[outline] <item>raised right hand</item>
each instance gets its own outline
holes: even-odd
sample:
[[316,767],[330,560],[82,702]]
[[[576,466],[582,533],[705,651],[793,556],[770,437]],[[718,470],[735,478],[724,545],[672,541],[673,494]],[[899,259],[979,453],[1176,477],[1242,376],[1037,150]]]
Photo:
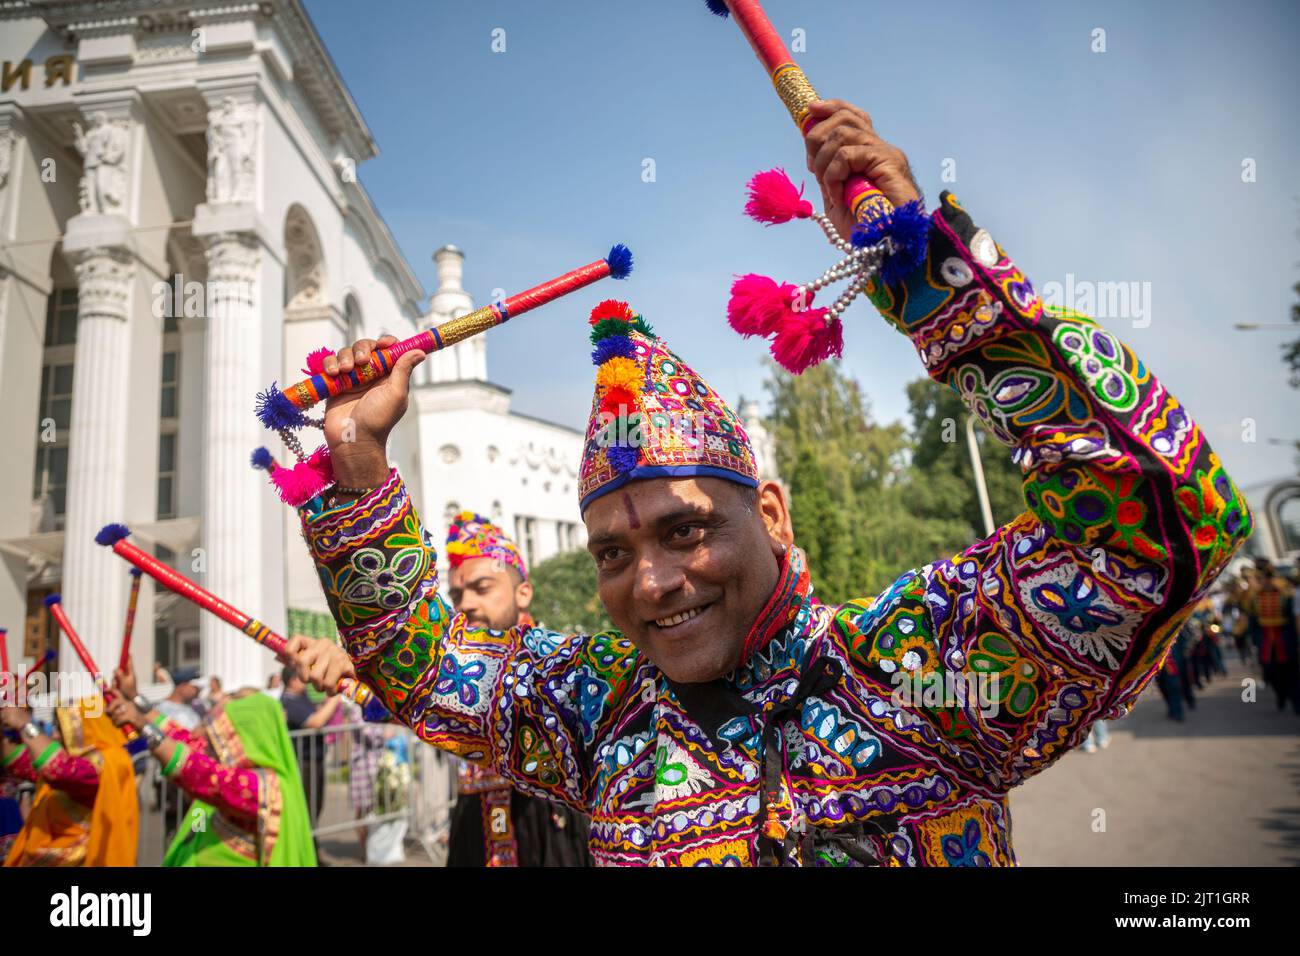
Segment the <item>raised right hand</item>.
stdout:
[[119,698],[109,704],[106,711],[107,715],[116,726],[121,727],[128,724],[138,728],[146,722],[145,716],[131,700]]
[[[426,357],[424,352],[414,351],[401,355],[390,374],[365,387],[329,398],[325,407],[324,430],[336,479],[340,486],[358,488],[378,487],[388,476],[386,444],[389,433],[407,410],[410,374]],[[324,360],[324,371],[331,376],[349,372],[369,364],[373,349],[395,344],[397,337],[389,335],[376,340],[363,339]]]

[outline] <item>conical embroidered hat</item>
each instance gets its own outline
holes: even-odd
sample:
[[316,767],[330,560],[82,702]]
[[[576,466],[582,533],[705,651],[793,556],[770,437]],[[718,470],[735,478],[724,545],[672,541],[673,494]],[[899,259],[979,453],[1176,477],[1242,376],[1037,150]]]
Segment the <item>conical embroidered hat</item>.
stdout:
[[759,482],[750,441],[737,413],[693,370],[680,359],[625,302],[608,300],[597,305],[590,316],[593,363],[598,367],[579,478],[580,509],[599,497],[636,479],[715,476],[754,488]]

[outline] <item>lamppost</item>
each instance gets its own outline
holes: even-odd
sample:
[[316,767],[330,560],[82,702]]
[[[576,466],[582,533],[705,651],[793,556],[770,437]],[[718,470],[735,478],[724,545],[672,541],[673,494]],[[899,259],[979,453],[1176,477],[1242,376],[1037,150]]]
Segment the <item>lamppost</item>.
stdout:
[[981,457],[975,430],[976,416],[972,415],[967,417],[966,430],[968,448],[975,479],[977,495],[986,530],[986,537],[992,536],[996,529],[992,515]]

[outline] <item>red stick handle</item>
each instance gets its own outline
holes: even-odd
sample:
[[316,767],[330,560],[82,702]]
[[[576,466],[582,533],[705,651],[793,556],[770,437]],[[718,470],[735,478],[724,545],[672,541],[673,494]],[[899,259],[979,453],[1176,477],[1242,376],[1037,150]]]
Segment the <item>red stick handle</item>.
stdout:
[[8,683],[9,679],[9,662],[7,644],[7,628],[0,628],[0,684]]
[[141,584],[141,572],[137,569],[132,569],[132,579],[119,663],[119,670],[126,671],[130,662],[130,647]]
[[[242,631],[248,636],[277,654],[283,654],[287,648],[287,640],[264,624],[230,605],[125,539],[121,539],[112,544],[112,551],[170,590]],[[367,702],[374,697],[373,689],[353,678],[345,677],[338,680],[337,691],[364,708]]]
[[321,401],[387,376],[400,356],[410,351],[417,350],[430,354],[487,330],[611,275],[612,271],[608,261],[601,259],[505,299],[450,320],[409,338],[374,351],[368,365],[337,375],[317,374],[283,389],[283,397],[299,411],[305,411]]
[[[119,696],[104,681],[89,652],[71,625],[60,601],[55,601],[47,605],[62,631],[69,640],[85,668],[98,682],[106,703],[111,703]],[[124,724],[120,727],[128,738],[138,736],[138,731],[131,724]]]
[[26,687],[27,680],[47,662],[55,657],[55,651],[52,649],[47,649],[27,671],[24,676],[23,681],[23,687]]
[[[573,270],[563,275],[506,298],[502,304],[505,313],[502,322],[516,317],[580,289],[610,275],[611,271],[608,262],[602,259]],[[438,327],[441,332],[448,323]]]
[[[816,123],[808,113],[807,106],[819,98],[801,69],[796,65],[783,40],[770,21],[758,0],[725,0],[730,12],[768,74],[804,137]],[[876,186],[860,175],[853,175],[844,182],[843,201],[858,221],[887,215],[893,207]]]

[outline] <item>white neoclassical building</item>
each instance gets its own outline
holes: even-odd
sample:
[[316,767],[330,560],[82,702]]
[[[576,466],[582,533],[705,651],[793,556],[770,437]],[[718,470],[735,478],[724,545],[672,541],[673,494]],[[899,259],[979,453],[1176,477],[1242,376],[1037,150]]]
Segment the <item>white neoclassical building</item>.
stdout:
[[[125,522],[137,543],[278,631],[329,632],[326,606],[291,510],[279,502],[248,458],[261,443],[287,456],[253,417],[253,396],[272,381],[295,381],[308,351],[390,332],[401,337],[474,308],[462,284],[463,255],[450,245],[435,252],[439,288],[429,299],[355,173],[378,149],[299,0],[5,0],[0,3],[0,414],[0,616],[12,668],[24,667],[54,640],[43,597],[56,591],[99,666],[109,668],[119,654],[129,583],[126,564],[93,541],[103,524]],[[461,507],[483,511],[514,532],[532,563],[585,542],[574,491],[582,438],[577,431],[511,411],[509,390],[488,381],[484,336],[434,356],[417,371],[414,404],[390,448],[433,534]],[[146,582],[137,617],[133,653],[138,672],[155,661],[199,666],[232,686],[261,683],[275,665],[271,656],[226,625]],[[766,475],[774,473],[770,446],[752,405],[744,409]],[[78,667],[66,640],[59,652],[63,669]]]

